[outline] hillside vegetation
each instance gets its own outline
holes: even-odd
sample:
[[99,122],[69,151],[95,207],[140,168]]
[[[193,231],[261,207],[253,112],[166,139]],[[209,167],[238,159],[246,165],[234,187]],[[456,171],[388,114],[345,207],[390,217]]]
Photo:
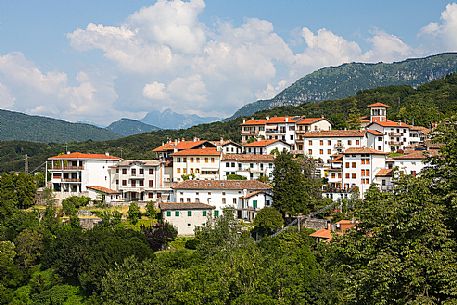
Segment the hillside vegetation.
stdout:
[[245,105],[235,113],[232,117],[247,116],[259,111],[280,106],[291,106],[298,105],[303,103],[339,99],[354,95],[359,91],[386,86],[397,85],[405,85],[415,87],[433,80],[439,79],[450,73],[457,72],[457,53],[445,53],[422,58],[408,59],[404,61],[392,63],[379,63],[375,64],[357,63],[344,64],[337,67],[325,67],[307,75],[300,79],[271,99],[267,100],[262,100]]
[[[347,120],[349,113],[357,113],[361,115],[368,115],[367,105],[377,101],[385,103],[391,106],[388,112],[388,118],[394,120],[400,119],[412,124],[428,126],[433,122],[438,121],[457,112],[457,73],[420,86],[416,89],[409,86],[395,86],[385,87],[359,92],[355,96],[333,101],[325,101],[317,103],[309,103],[297,106],[280,107],[256,113],[254,117],[260,118],[265,116],[302,115],[309,117],[315,117],[324,116],[330,120],[336,129],[348,128]],[[242,117],[233,120],[199,125],[187,129],[175,130],[163,130],[106,141],[89,141],[78,143],[69,143],[67,148],[71,151],[96,152],[109,152],[114,155],[126,158],[153,158],[152,148],[160,145],[168,139],[183,138],[190,139],[194,137],[211,140],[217,140],[221,138],[230,138],[236,141],[240,141],[240,129],[239,125],[242,121]],[[59,144],[45,144],[15,141],[0,143],[0,171],[22,171],[24,167],[24,154],[29,155],[30,170],[45,161],[48,157],[65,151],[65,145]]]

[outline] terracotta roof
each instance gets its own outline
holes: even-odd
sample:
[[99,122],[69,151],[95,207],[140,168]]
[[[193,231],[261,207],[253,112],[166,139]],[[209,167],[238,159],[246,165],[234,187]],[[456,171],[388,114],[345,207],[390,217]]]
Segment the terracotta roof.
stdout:
[[383,155],[387,155],[388,153],[370,148],[366,147],[352,147],[347,149],[342,153],[345,154],[374,154]]
[[264,193],[266,192],[261,190],[257,191],[251,192],[240,198],[244,199],[248,199],[253,197],[259,194]]
[[421,126],[410,126],[410,130],[413,131],[419,131],[423,133],[424,134],[428,134],[432,131],[431,130],[425,127]]
[[316,122],[323,120],[325,119],[323,118],[303,118],[299,120],[295,123],[298,125],[309,125]]
[[363,116],[359,118],[360,122],[363,123],[369,123],[370,121],[370,120],[368,116]]
[[344,155],[340,154],[336,156],[330,161],[333,163],[339,163],[343,162],[342,160],[343,156]]
[[76,152],[72,152],[74,153],[70,153],[54,156],[47,159],[50,160],[59,160],[78,159],[86,159],[107,160],[121,160],[121,158],[104,154],[92,154]]
[[301,117],[291,117],[285,116],[283,117],[272,117],[267,120],[266,124],[284,123],[293,123],[301,119]]
[[377,107],[384,107],[388,108],[391,107],[382,103],[376,102],[378,103],[371,104],[367,106],[368,108]]
[[330,230],[328,229],[320,229],[313,233],[308,236],[319,238],[325,239],[330,241],[332,239],[332,235]]
[[372,122],[372,124],[376,124],[375,123],[383,127],[396,127],[409,128],[411,127],[407,124],[403,122],[397,122],[389,120],[385,120],[387,121],[378,121]]
[[114,166],[111,167],[114,168],[112,167],[126,166],[130,166],[135,163],[138,163],[142,165],[143,166],[158,166],[160,165],[160,161],[158,160],[122,160]]
[[115,190],[111,189],[101,186],[87,186],[87,188],[107,194],[120,194],[120,192]]
[[305,138],[311,138],[330,137],[364,137],[365,133],[365,131],[357,130],[328,130],[326,131],[317,131],[307,132],[303,134],[304,139]]
[[265,125],[267,122],[267,120],[263,119],[258,119],[260,120],[254,119],[250,119],[252,120],[247,120],[243,123],[240,125]]
[[247,162],[251,161],[255,161],[262,162],[260,161],[269,162],[273,162],[275,158],[274,155],[268,155],[270,154],[265,155],[261,154],[224,154],[222,157],[222,161],[234,161],[243,162],[243,161]]
[[206,140],[200,140],[196,141],[180,141],[177,143],[172,141],[164,144],[164,145],[158,147],[153,149],[153,152],[162,152],[171,151],[175,149],[180,150],[191,149],[195,147],[197,147],[206,143],[213,145],[215,145]]
[[390,169],[383,168],[382,170],[381,168],[375,176],[378,177],[392,177],[393,175],[393,171],[394,170]]
[[224,189],[240,190],[244,189],[253,190],[270,190],[271,186],[256,180],[188,180],[175,184],[171,187],[174,189],[192,189],[190,190],[199,189],[209,190],[214,189],[219,189],[226,190]]
[[213,145],[218,146],[225,146],[231,144],[235,146],[241,147],[241,144],[235,142],[231,140],[220,140],[218,141],[210,141]]
[[220,156],[221,154],[222,153],[215,148],[211,147],[209,148],[187,149],[176,152],[172,154],[173,157],[178,156]]
[[264,147],[268,146],[277,142],[282,142],[281,140],[275,139],[272,139],[268,140],[263,140],[257,141],[250,143],[244,144],[245,147]]
[[195,202],[177,203],[179,202],[160,202],[158,207],[162,210],[198,210],[215,209],[215,207],[207,204]]
[[342,220],[341,220],[335,223],[336,224],[345,225],[356,224],[351,220],[344,219]]
[[413,160],[426,159],[426,158],[431,156],[435,156],[438,154],[438,150],[417,150],[402,156],[393,157],[392,159],[397,160]]
[[374,135],[378,136],[382,136],[383,134],[382,132],[375,130],[368,130],[370,129],[366,130],[366,132],[367,132]]

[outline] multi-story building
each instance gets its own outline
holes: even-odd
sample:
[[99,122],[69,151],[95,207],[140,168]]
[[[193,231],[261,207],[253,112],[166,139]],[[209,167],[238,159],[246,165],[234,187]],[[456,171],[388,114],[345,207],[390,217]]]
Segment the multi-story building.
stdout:
[[425,127],[419,126],[410,126],[410,145],[416,145],[425,143],[426,140],[431,131],[431,130]]
[[253,119],[247,120],[243,119],[243,123],[241,125],[241,135],[242,143],[245,143],[251,140],[264,139],[266,139],[265,128],[267,121],[268,120],[259,120],[255,119],[251,118]]
[[88,186],[98,186],[110,189],[110,184],[109,167],[114,165],[122,159],[107,154],[87,154],[76,152],[58,155],[49,158],[47,164],[47,172],[49,172],[51,177],[49,182],[51,188],[56,196],[56,200],[61,200],[71,196],[88,196]]
[[151,200],[155,200],[159,201],[163,200],[167,200],[171,192],[171,182],[165,182],[164,176],[165,174],[165,163],[158,160],[124,160],[119,162],[115,165],[110,167],[111,187],[109,188],[117,190],[122,194],[122,198],[126,201],[138,200],[142,201]]
[[298,117],[289,117],[275,117],[269,118],[268,116],[265,126],[265,139],[270,140],[280,140],[290,145],[292,148],[295,147],[295,134],[296,122],[302,118]]
[[205,148],[200,148],[183,150],[176,152],[171,155],[173,158],[173,182],[179,182],[184,180],[187,178],[193,180],[215,180],[219,179],[220,172],[221,152],[214,147],[209,147]]
[[249,154],[270,154],[274,151],[277,150],[280,152],[285,151],[289,151],[291,150],[290,145],[281,140],[271,139],[269,140],[261,140],[249,143],[244,144],[244,153]]
[[304,137],[303,137],[305,133],[323,131],[327,131],[331,130],[331,123],[324,118],[303,118],[298,120],[296,124],[295,133],[296,133],[295,138],[295,149],[300,151],[304,151]]
[[421,172],[427,165],[427,158],[438,155],[438,150],[431,149],[433,150],[419,150],[411,151],[403,155],[399,156],[391,157],[393,158],[387,160],[389,168],[396,169],[399,173],[403,173],[403,174],[415,176]]
[[274,167],[274,155],[246,154],[224,154],[222,157],[220,173],[221,173],[221,180],[226,180],[229,174],[235,174],[240,175],[244,177],[248,180],[256,180],[265,177],[272,180],[272,176]]
[[[264,207],[272,205],[271,186],[256,180],[188,180],[176,184],[172,187],[174,191],[175,200],[182,203],[189,202],[205,203],[215,207],[214,216],[219,216],[225,208],[232,208],[238,211],[239,218],[247,217],[248,210],[253,214]],[[251,206],[247,206],[248,202]]]
[[153,149],[153,152],[157,153],[160,160],[164,160],[166,159],[171,160],[172,158],[171,154],[183,150],[202,148],[211,147],[216,147],[216,145],[206,140],[201,140],[197,138],[192,139],[194,140],[177,139],[174,141],[169,140],[167,143],[164,143],[160,146]]
[[177,230],[179,235],[194,235],[196,228],[204,225],[208,220],[213,218],[213,214],[214,206],[202,203],[192,203],[188,202],[184,203],[170,202],[162,202],[158,204],[161,211],[162,219],[174,226]]
[[328,164],[332,155],[338,154],[342,153],[345,149],[352,147],[361,147],[366,146],[366,140],[365,131],[355,130],[329,130],[327,131],[319,131],[307,132],[302,135],[304,152],[307,156],[322,160],[323,163]]

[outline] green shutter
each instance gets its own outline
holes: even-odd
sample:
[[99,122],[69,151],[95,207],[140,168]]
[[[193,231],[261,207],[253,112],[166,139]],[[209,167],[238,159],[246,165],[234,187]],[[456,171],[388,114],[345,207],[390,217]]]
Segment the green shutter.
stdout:
[[217,210],[215,211],[214,212],[214,216],[217,217],[219,216],[219,211]]
[[170,217],[171,215],[171,211],[167,211],[166,214],[167,217]]
[[203,211],[203,216],[207,216],[207,211]]
[[179,211],[176,211],[175,214],[175,216],[179,216]]
[[187,214],[188,216],[192,216],[192,212],[190,211],[188,211]]
[[257,200],[253,200],[253,208],[256,209],[257,207]]

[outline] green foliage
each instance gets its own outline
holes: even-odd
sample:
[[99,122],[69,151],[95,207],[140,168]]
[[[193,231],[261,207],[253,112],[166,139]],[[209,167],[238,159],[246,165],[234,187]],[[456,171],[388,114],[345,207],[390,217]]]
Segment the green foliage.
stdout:
[[28,208],[34,204],[35,195],[37,188],[37,184],[33,175],[22,173],[13,173],[9,174],[7,173],[3,173],[0,178],[0,200],[11,204],[19,208],[24,209]]
[[184,181],[191,179],[193,180],[195,178],[195,174],[193,173],[189,174],[182,174],[181,177],[183,180]]
[[83,207],[87,206],[90,202],[92,200],[88,197],[84,196],[72,196],[62,200],[62,205],[65,206],[66,204],[71,207],[73,207],[77,210],[82,207]]
[[140,209],[137,202],[131,202],[129,206],[128,213],[128,218],[130,222],[134,225],[136,225],[141,217],[141,214]]
[[270,235],[274,233],[284,226],[284,221],[282,216],[276,208],[272,207],[265,207],[256,214],[254,221],[254,233],[261,236]]
[[153,201],[149,201],[146,205],[146,214],[149,218],[154,219],[158,218],[157,217],[157,212],[155,208],[155,205]]
[[15,240],[16,249],[17,253],[17,258],[19,265],[25,268],[30,268],[30,267],[38,264],[44,250],[44,237],[43,233],[40,229],[36,228],[27,228],[19,233]]
[[248,179],[244,176],[237,174],[228,174],[227,176],[227,180],[245,180]]
[[172,225],[168,223],[159,223],[155,225],[147,227],[143,226],[141,227],[141,231],[144,235],[151,248],[155,251],[162,250],[166,248],[168,244],[176,238],[178,233],[176,229]]

